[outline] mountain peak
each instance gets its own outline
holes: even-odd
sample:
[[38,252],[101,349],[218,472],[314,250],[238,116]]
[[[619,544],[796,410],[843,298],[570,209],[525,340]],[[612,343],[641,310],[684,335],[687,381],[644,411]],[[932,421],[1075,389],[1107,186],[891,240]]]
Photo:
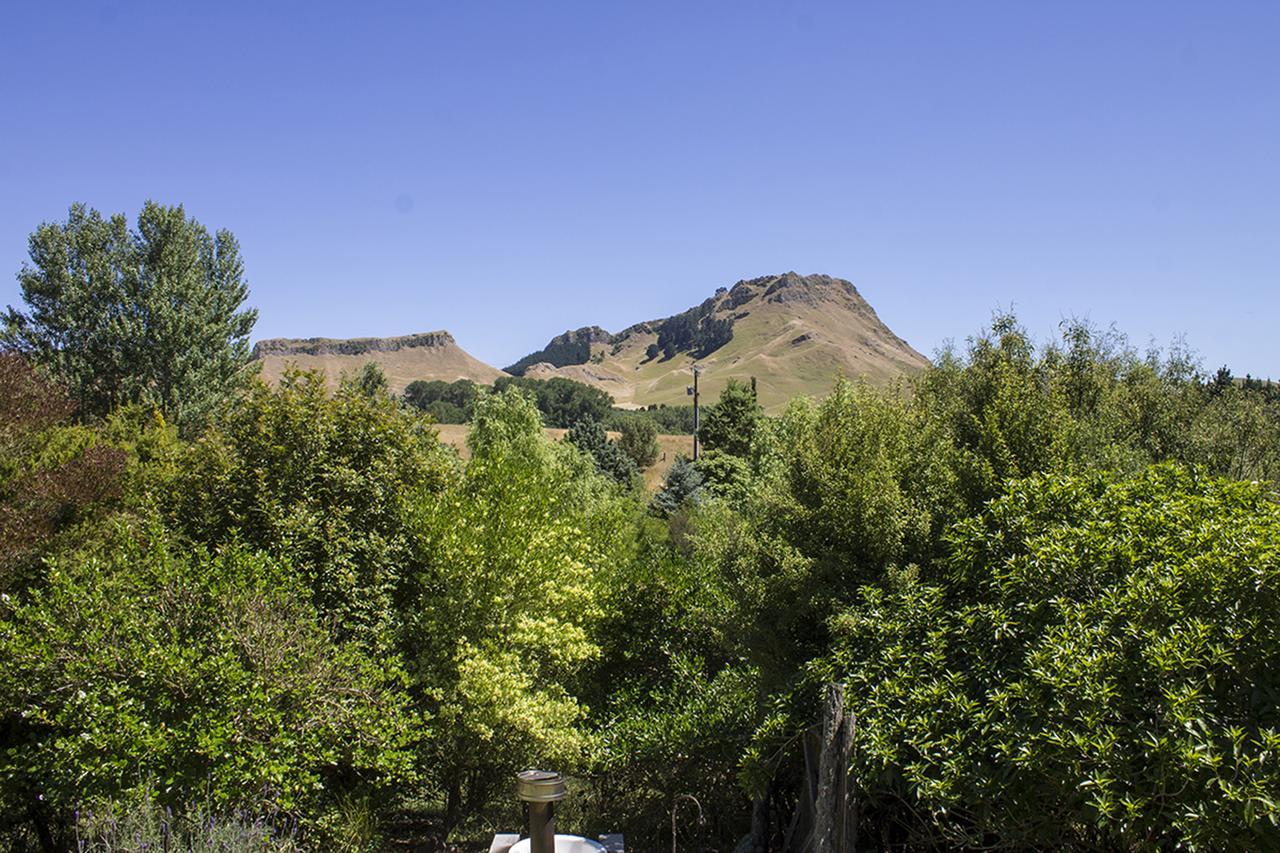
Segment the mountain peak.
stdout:
[[545,348],[524,358],[507,369],[518,374],[535,366],[539,379],[559,375],[605,388],[622,405],[634,406],[683,402],[688,366],[695,361],[704,366],[703,383],[710,394],[730,378],[745,379],[756,376],[762,404],[776,409],[795,395],[824,395],[839,375],[881,383],[924,367],[928,361],[885,326],[850,281],[822,274],[789,272],[740,280],[731,286],[717,288],[711,297],[677,315],[636,324],[612,336],[596,325],[555,337]]

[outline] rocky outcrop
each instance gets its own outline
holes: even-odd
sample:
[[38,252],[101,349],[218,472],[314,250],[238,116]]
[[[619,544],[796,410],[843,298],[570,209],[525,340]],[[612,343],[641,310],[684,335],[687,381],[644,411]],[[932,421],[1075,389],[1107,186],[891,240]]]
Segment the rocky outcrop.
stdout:
[[392,393],[399,393],[411,382],[418,379],[451,381],[468,379],[479,384],[490,384],[504,374],[472,356],[460,347],[448,331],[439,331],[384,338],[370,337],[346,339],[315,338],[303,339],[271,339],[258,342],[254,348],[254,357],[260,362],[262,377],[269,382],[277,382],[291,369],[319,371],[331,387],[336,386],[342,375],[359,371],[369,361],[382,367]]
[[441,330],[430,332],[384,338],[369,337],[346,339],[315,338],[297,339],[280,338],[263,340],[256,343],[253,349],[253,357],[259,359],[272,355],[356,355],[391,352],[409,348],[432,347],[446,347],[457,343],[448,331]]

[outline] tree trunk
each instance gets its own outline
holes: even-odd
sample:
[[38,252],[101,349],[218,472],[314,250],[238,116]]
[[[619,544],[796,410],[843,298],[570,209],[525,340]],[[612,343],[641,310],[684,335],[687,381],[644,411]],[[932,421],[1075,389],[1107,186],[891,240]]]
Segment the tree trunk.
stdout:
[[41,804],[37,802],[28,806],[28,817],[35,832],[42,851],[46,853],[55,853],[59,848],[56,843],[48,821]]
[[764,792],[753,800],[751,831],[751,847],[752,853],[769,853],[769,825],[770,801],[775,783],[771,780],[767,783]]

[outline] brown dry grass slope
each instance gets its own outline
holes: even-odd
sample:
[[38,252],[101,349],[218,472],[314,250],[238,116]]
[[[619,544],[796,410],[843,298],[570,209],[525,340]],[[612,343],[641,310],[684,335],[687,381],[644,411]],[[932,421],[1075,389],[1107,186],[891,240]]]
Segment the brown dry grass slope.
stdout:
[[361,338],[342,340],[320,338],[302,339],[272,339],[259,342],[254,349],[255,357],[262,362],[262,377],[270,383],[276,382],[287,368],[294,367],[304,370],[316,370],[324,374],[330,387],[334,387],[342,373],[356,373],[370,360],[380,365],[386,376],[390,392],[399,395],[410,382],[419,379],[453,381],[459,379],[469,379],[479,384],[491,384],[504,373],[475,358],[461,348],[447,330],[390,338]]

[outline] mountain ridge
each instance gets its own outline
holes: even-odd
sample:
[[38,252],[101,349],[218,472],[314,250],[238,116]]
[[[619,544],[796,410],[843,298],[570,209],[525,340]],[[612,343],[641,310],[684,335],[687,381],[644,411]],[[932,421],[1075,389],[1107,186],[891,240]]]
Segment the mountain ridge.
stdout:
[[678,314],[633,324],[614,334],[595,324],[567,330],[551,338],[547,345],[500,371],[472,356],[445,330],[382,338],[274,338],[256,342],[253,356],[262,361],[264,379],[276,382],[289,366],[323,371],[332,386],[343,372],[354,372],[371,360],[383,367],[391,391],[398,394],[413,379],[468,380],[484,385],[510,374],[546,379],[562,377],[602,388],[623,408],[684,403],[693,364],[702,367],[701,386],[706,394],[715,395],[731,379],[756,380],[761,402],[767,410],[778,410],[795,396],[823,396],[841,375],[881,384],[926,367],[928,360],[887,327],[850,281],[819,274],[803,276],[792,272],[740,280]]

